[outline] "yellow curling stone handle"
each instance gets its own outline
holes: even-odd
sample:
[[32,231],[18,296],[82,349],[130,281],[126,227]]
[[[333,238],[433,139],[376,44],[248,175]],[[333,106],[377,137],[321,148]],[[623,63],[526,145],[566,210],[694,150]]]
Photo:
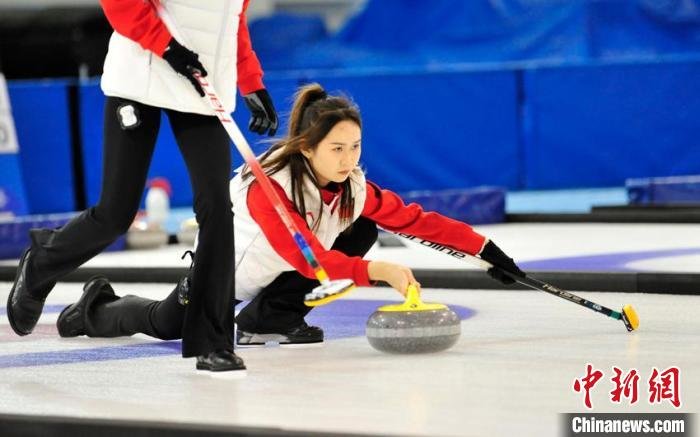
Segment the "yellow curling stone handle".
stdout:
[[377,311],[388,312],[426,311],[433,310],[439,310],[446,309],[448,306],[437,303],[425,303],[421,301],[419,290],[415,284],[409,284],[407,290],[405,302],[401,304],[385,305],[378,308]]

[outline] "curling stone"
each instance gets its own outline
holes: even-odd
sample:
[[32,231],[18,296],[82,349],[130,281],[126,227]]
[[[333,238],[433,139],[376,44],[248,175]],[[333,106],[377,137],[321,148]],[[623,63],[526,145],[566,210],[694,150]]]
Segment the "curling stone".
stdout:
[[180,229],[177,234],[177,239],[178,243],[183,244],[190,246],[193,246],[198,232],[198,224],[195,218],[193,217],[183,221],[180,225]]
[[371,346],[380,351],[390,353],[407,354],[437,352],[450,348],[458,341],[461,331],[461,321],[457,314],[445,305],[434,303],[423,303],[420,299],[419,292],[416,286],[410,285],[408,289],[405,302],[397,305],[386,305],[378,308],[369,318],[366,325],[366,335]]
[[135,221],[133,222],[126,235],[126,244],[128,249],[151,249],[166,245],[168,243],[169,237],[167,233],[158,225],[149,223],[141,217],[137,217]]

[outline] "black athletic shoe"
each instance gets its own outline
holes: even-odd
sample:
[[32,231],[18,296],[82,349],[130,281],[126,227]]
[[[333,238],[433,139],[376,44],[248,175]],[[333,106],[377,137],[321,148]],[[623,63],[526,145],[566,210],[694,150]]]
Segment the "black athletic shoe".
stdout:
[[22,256],[19,263],[13,286],[8,297],[7,306],[7,314],[9,321],[11,327],[16,334],[23,336],[30,334],[35,327],[41,315],[44,306],[45,298],[37,297],[31,294],[27,287],[27,267],[30,261],[31,253],[30,249],[27,249]]
[[85,322],[87,313],[95,302],[102,297],[114,297],[115,293],[107,278],[100,276],[95,276],[87,281],[83,288],[84,291],[79,300],[63,309],[58,318],[56,323],[59,335],[62,337],[75,337],[81,335],[85,335]]
[[321,328],[314,326],[309,326],[305,322],[301,325],[283,333],[253,333],[241,330],[237,330],[237,345],[244,346],[260,346],[264,345],[268,342],[277,343],[284,345],[317,344],[324,342],[324,333]]
[[236,355],[233,351],[225,350],[217,350],[206,355],[198,356],[196,363],[196,369],[199,370],[215,372],[234,371],[245,371],[246,367],[242,359]]

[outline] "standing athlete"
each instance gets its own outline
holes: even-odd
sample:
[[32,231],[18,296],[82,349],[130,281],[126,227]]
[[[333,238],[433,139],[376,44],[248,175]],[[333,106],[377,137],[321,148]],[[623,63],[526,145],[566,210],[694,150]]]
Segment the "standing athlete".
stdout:
[[105,96],[102,185],[99,202],[59,229],[35,229],[30,232],[31,244],[21,257],[15,281],[8,298],[7,313],[12,329],[19,335],[31,334],[41,314],[45,299],[59,279],[99,253],[129,228],[138,209],[163,114],[167,115],[179,148],[187,167],[194,196],[194,209],[200,229],[198,246],[191,271],[189,303],[183,312],[180,326],[183,357],[197,357],[197,369],[217,371],[245,369],[243,361],[234,354],[232,337],[233,319],[234,232],[228,186],[232,164],[229,138],[205,100],[195,73],[201,74],[219,90],[221,102],[227,111],[234,111],[237,85],[252,113],[250,129],[258,133],[274,135],[278,122],[274,108],[262,81],[262,70],[251,45],[245,17],[248,0],[161,0],[162,5],[190,46],[186,47],[172,36],[171,31],[159,17],[154,6],[143,0],[100,0],[104,13],[115,31],[110,40],[101,86]]

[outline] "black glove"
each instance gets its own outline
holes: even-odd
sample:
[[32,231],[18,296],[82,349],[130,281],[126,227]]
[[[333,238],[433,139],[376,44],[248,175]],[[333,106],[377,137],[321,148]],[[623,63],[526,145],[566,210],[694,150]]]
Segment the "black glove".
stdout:
[[278,127],[278,118],[271,98],[267,90],[263,88],[252,93],[243,96],[246,105],[251,113],[251,117],[249,123],[249,130],[262,135],[269,129],[268,136],[274,136]]
[[489,241],[484,247],[479,255],[479,257],[493,265],[487,272],[492,278],[506,285],[512,284],[516,281],[504,272],[508,272],[514,275],[524,277],[527,275],[516,265],[512,258],[508,257],[498,246],[491,241]]
[[188,79],[202,98],[205,94],[201,86],[193,74],[198,71],[202,77],[206,77],[207,73],[203,66],[198,59],[198,55],[192,51],[183,46],[172,37],[162,57],[175,71]]

